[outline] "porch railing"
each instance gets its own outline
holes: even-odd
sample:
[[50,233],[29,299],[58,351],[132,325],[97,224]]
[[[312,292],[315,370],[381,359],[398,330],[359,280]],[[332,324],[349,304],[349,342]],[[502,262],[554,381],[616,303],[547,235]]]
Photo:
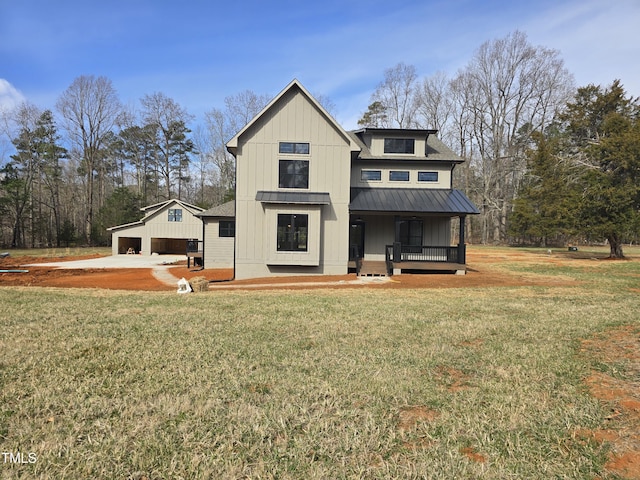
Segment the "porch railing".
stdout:
[[[464,260],[460,261],[460,246],[424,246],[404,245],[396,242],[395,244],[386,246],[386,260],[388,265],[391,262],[399,263],[402,262],[432,262],[455,263],[464,263]],[[461,254],[464,256],[464,252]]]

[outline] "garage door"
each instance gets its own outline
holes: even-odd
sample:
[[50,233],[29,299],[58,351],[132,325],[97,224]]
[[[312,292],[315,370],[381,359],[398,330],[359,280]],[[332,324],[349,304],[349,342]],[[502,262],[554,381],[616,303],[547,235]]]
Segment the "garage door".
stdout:
[[151,238],[151,253],[164,254],[176,254],[185,255],[186,253],[187,239],[161,238]]

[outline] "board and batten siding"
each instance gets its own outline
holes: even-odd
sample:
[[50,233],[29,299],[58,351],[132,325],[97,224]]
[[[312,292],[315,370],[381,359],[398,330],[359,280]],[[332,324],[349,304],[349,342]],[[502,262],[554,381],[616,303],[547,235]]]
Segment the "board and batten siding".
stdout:
[[[392,245],[395,239],[395,216],[389,215],[359,215],[358,218],[364,222],[365,232],[365,236],[364,255],[366,260],[381,261],[385,261],[385,249],[386,245]],[[434,246],[449,246],[451,239],[451,220],[447,217],[419,217],[415,217],[423,221],[423,245]]]
[[[351,187],[392,188],[414,188],[437,189],[447,189],[451,188],[451,167],[437,162],[399,162],[374,160],[375,161],[354,161],[351,170]],[[418,172],[438,172],[438,182],[418,182]],[[362,180],[362,170],[376,170],[381,171],[381,181]],[[409,171],[409,181],[391,181],[389,175],[391,171]]]
[[[349,201],[350,189],[349,180],[351,152],[349,141],[309,99],[300,89],[294,87],[287,91],[239,137],[236,155],[237,168],[236,211],[236,279],[276,275],[301,274],[347,274],[348,262]],[[276,265],[278,256],[273,250],[276,243],[274,219],[279,210],[285,213],[294,210],[302,213],[306,210],[312,216],[319,211],[318,230],[308,233],[315,236],[310,241],[310,248],[317,249],[312,256],[294,253],[285,255],[288,259],[281,265]],[[266,204],[256,201],[256,193],[262,191],[329,192],[331,205],[313,206]],[[278,188],[280,159],[309,160],[309,189],[282,189]],[[279,154],[279,142],[309,142],[310,150],[308,155]],[[296,265],[296,254],[301,261]]]
[[[144,255],[149,255],[153,253],[151,239],[157,238],[180,239],[202,239],[202,222],[199,218],[194,216],[190,211],[179,204],[175,203],[171,203],[145,218],[143,225],[134,225],[130,227],[126,227],[116,230],[112,233],[112,253],[116,255],[124,252],[118,252],[118,246],[119,238],[141,238],[141,253]],[[168,209],[178,208],[182,210],[182,222],[168,222]]]

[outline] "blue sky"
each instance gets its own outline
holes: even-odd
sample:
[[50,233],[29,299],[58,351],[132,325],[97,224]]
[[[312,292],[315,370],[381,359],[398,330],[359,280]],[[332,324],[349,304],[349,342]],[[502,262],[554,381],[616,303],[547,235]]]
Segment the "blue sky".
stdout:
[[114,0],[102,2],[90,0],[0,0],[0,108],[25,99],[43,108],[53,108],[59,95],[80,75],[104,76],[111,79],[123,102],[138,107],[141,96],[159,91],[177,101],[199,120],[213,107],[223,108],[224,97],[249,89],[259,94],[275,95],[295,77],[313,93],[328,96],[335,105],[335,117],[347,129],[355,128],[385,70],[401,62],[415,66],[421,78],[441,70],[451,76],[466,65],[481,44],[521,29],[532,44],[557,49],[580,87],[589,83],[607,85],[619,77],[630,95],[640,96],[640,1],[636,0],[448,0],[324,0],[320,2],[292,1],[194,0],[182,2],[158,0]]

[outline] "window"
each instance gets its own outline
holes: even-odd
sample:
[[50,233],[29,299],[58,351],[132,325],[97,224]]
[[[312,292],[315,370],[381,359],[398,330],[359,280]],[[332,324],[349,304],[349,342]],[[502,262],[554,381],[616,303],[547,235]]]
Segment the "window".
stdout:
[[361,170],[361,180],[364,181],[381,181],[381,170]]
[[392,181],[399,181],[408,182],[409,180],[409,171],[390,171],[389,174],[389,180]]
[[277,251],[290,251],[295,252],[302,251],[307,252],[308,230],[308,214],[277,214],[277,220],[278,224],[277,229]]
[[415,139],[395,138],[384,138],[384,154],[414,154],[415,150]]
[[309,161],[303,160],[279,160],[279,188],[308,188],[309,184]]
[[235,237],[235,220],[219,220],[219,237]]
[[279,153],[284,154],[309,154],[309,143],[279,142]]
[[437,182],[438,180],[438,172],[423,171],[419,171],[421,172],[418,172],[418,182]]
[[168,221],[171,222],[182,222],[182,209],[169,209],[168,212]]
[[418,246],[422,246],[423,232],[423,222],[420,220],[407,220],[401,222],[400,227],[400,240],[403,245]]

